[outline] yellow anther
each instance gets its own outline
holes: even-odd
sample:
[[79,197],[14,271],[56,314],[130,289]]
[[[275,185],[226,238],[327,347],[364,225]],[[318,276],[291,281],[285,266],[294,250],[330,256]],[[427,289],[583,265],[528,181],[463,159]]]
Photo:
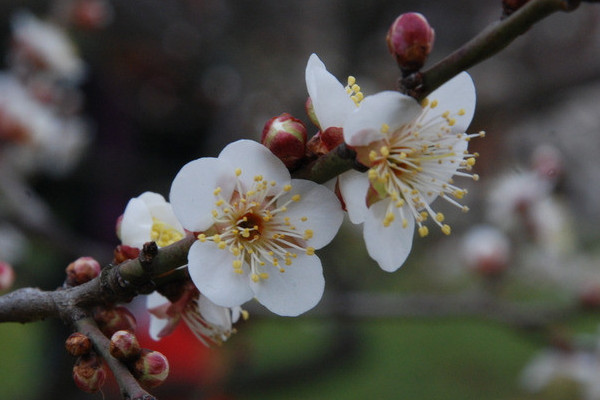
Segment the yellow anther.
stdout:
[[407,153],[403,152],[400,153],[400,158],[403,159],[407,158]]
[[218,248],[221,249],[225,249],[227,245],[226,242],[222,241],[218,243]]
[[400,208],[404,206],[405,202],[403,199],[400,199],[396,202],[395,207]]
[[236,168],[235,170],[235,174],[236,176],[240,176],[242,172],[243,171],[239,168]]
[[289,184],[287,184],[283,186],[283,191],[288,192],[292,189],[292,186]]
[[386,146],[382,146],[380,149],[380,153],[381,153],[383,157],[388,157],[390,153],[389,148]]
[[430,107],[433,108],[437,107],[438,103],[438,101],[437,100],[433,100],[432,102],[431,100]]
[[442,117],[446,119],[447,119],[450,113],[449,111],[445,111],[445,112],[441,114]]
[[372,149],[369,153],[369,158],[371,162],[375,161],[377,158],[377,153],[373,150]]
[[251,237],[250,236],[250,232],[248,228],[244,228],[241,233],[241,236],[245,238]]
[[423,108],[429,105],[429,100],[428,98],[424,98],[421,102],[421,105]]
[[214,218],[217,218],[218,216],[218,211],[214,209],[211,212],[211,213]]
[[279,267],[279,260],[275,258],[272,261],[273,266],[277,267],[278,265]]
[[478,181],[479,180],[479,176],[478,174],[474,174],[472,177],[474,181]]
[[233,247],[231,250],[232,254],[237,257],[238,256],[240,255],[240,249],[236,247]]
[[254,181],[257,182],[259,182],[263,180],[263,176],[261,175],[257,175],[254,177]]
[[312,238],[314,234],[313,230],[311,229],[306,229],[304,233],[304,240],[307,240]]
[[420,213],[420,217],[421,216],[423,221],[427,219],[429,214],[425,211],[423,211]]
[[232,264],[234,269],[240,269],[242,266],[242,261],[238,259],[234,260],[233,260]]
[[215,205],[219,207],[223,205],[224,204],[224,200],[223,199],[219,199],[216,203],[215,201]]
[[291,257],[290,259],[289,257],[285,259],[285,265],[289,266],[290,264],[291,266],[292,262]]
[[241,274],[242,274],[245,272],[241,269],[234,269],[234,273]]
[[348,76],[347,83],[349,87],[352,87],[356,82],[356,78],[353,76]]
[[372,169],[371,168],[368,172],[368,179],[372,181],[376,180],[378,178],[378,174],[376,170]]
[[254,196],[256,193],[256,191],[254,190],[249,190],[246,194],[247,197]]
[[259,282],[260,278],[258,274],[254,273],[252,275],[251,273],[251,278],[254,283]]
[[408,220],[405,218],[403,218],[402,222],[402,226],[403,228],[407,228],[408,226]]
[[197,235],[197,239],[201,242],[206,242],[206,235],[204,233],[200,233],[202,234]]
[[382,124],[380,131],[383,133],[388,133],[389,131],[389,125],[384,123],[385,124]]
[[464,197],[465,193],[465,191],[463,190],[456,190],[453,192],[453,196],[458,199],[462,199]]
[[215,234],[212,237],[212,239],[215,243],[219,243],[221,240],[221,236],[219,234]]
[[456,121],[456,119],[454,118],[449,118],[448,121],[448,125],[451,126],[455,125]]
[[213,193],[215,196],[221,193],[221,189],[222,191],[221,187],[217,187],[213,192]]
[[464,114],[466,113],[465,109],[461,109],[456,113],[460,116],[466,115]]
[[441,229],[444,234],[446,235],[450,235],[451,233],[451,227],[449,225],[445,224],[444,224]]
[[351,87],[352,91],[356,93],[360,92],[360,88],[361,89],[359,85],[358,84],[355,84],[351,85]]
[[420,237],[424,237],[428,235],[429,231],[427,227],[428,226],[420,226],[418,230]]
[[385,216],[383,222],[384,227],[389,227],[392,222],[394,221],[395,217],[395,216],[392,212],[388,212]]
[[285,269],[281,267],[280,269],[279,267],[279,272],[282,273],[284,273],[286,270]]
[[249,312],[246,310],[241,310],[241,313],[243,320],[248,320],[250,315],[249,316]]
[[260,279],[261,279],[265,280],[269,278],[269,274],[267,273],[260,273],[259,275]]
[[438,212],[435,217],[436,221],[441,222],[443,222],[445,218],[444,214],[440,212]]
[[313,255],[315,254],[315,250],[314,247],[307,247],[306,250],[306,255]]
[[293,195],[291,199],[296,202],[300,200],[301,198],[300,194],[296,194],[294,195]]
[[304,217],[301,217],[301,221],[303,222],[307,221],[308,218],[306,216],[302,216]]
[[466,164],[469,166],[471,166],[475,165],[476,161],[477,160],[473,157],[471,157],[466,160]]

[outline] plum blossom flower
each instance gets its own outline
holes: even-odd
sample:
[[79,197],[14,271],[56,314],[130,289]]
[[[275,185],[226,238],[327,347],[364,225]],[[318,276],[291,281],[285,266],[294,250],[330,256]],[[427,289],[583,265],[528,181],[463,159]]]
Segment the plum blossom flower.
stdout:
[[185,236],[185,232],[182,226],[173,212],[171,205],[166,201],[162,195],[150,192],[145,192],[139,196],[130,200],[127,205],[118,227],[119,235],[123,245],[138,248],[142,248],[143,244],[150,241],[155,241],[159,247],[164,247],[170,244],[181,239]]
[[237,322],[241,314],[247,319],[247,312],[238,307],[229,308],[216,305],[198,291],[191,282],[183,288],[182,294],[177,301],[172,302],[156,291],[148,296],[146,304],[150,314],[150,323],[149,332],[152,339],[157,341],[173,332],[176,327],[182,319],[194,334],[204,345],[215,344],[220,344],[228,339],[235,331],[232,324]]
[[356,109],[344,119],[343,128],[344,141],[356,150],[358,161],[370,168],[366,174],[350,171],[339,176],[339,187],[351,220],[355,223],[364,223],[363,233],[369,255],[386,271],[395,271],[404,263],[411,249],[415,223],[421,236],[428,235],[428,227],[422,223],[429,217],[439,226],[443,233],[450,234],[451,227],[444,223],[444,214],[435,211],[430,205],[438,196],[466,212],[467,208],[458,202],[466,194],[466,190],[454,185],[452,176],[466,176],[477,180],[478,176],[468,172],[474,164],[476,155],[467,153],[468,141],[475,136],[483,136],[483,132],[471,135],[464,133],[473,116],[475,101],[474,85],[468,74],[462,73],[434,92],[420,104],[412,98],[396,92],[386,91],[364,98]]
[[292,180],[284,164],[264,146],[250,140],[240,140],[225,147],[217,158],[201,158],[187,164],[179,171],[172,184],[170,198],[175,213],[185,229],[198,233],[198,239],[191,247],[188,256],[188,268],[191,278],[202,294],[218,305],[226,307],[238,306],[255,297],[260,303],[279,315],[296,316],[315,306],[323,295],[324,283],[321,262],[313,252],[329,243],[337,232],[343,219],[343,214],[338,200],[330,190],[313,182],[302,180]]

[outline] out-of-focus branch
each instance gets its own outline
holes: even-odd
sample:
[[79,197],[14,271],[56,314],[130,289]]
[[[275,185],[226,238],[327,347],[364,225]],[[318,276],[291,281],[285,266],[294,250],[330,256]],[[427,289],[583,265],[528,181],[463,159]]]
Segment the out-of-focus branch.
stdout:
[[153,400],[156,398],[144,390],[125,365],[110,354],[110,340],[102,333],[93,319],[89,317],[85,317],[74,322],[75,328],[80,332],[86,335],[91,341],[97,353],[102,356],[113,373],[121,391],[122,398],[128,400]]
[[428,69],[408,75],[400,80],[400,90],[419,100],[424,98],[430,93],[459,73],[483,61],[499,52],[536,23],[548,16],[559,11],[571,11],[579,5],[579,1],[565,0],[530,0],[518,10],[506,18],[490,25],[478,35],[461,47]]

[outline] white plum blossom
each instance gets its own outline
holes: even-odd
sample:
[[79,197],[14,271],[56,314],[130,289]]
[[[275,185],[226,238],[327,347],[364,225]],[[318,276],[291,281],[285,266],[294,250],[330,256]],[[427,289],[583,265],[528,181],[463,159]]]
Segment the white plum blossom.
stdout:
[[247,140],[241,140],[227,145],[217,158],[201,158],[186,164],[176,176],[171,187],[170,199],[174,211],[184,228],[197,234],[198,239],[191,247],[188,256],[188,268],[190,276],[200,292],[217,305],[228,307],[239,306],[254,297],[271,311],[280,315],[291,316],[299,315],[315,306],[323,295],[324,283],[321,262],[313,252],[329,243],[337,232],[343,219],[343,212],[336,196],[325,187],[309,181],[292,179],[284,164],[261,144]]
[[478,176],[465,171],[471,170],[475,162],[475,154],[469,154],[467,150],[469,140],[474,137],[483,136],[483,132],[471,135],[464,133],[473,116],[475,104],[475,88],[468,73],[461,73],[434,92],[420,104],[411,97],[396,92],[386,91],[364,98],[356,109],[344,119],[343,132],[345,142],[357,151],[357,160],[369,168],[368,173],[349,171],[339,176],[339,187],[352,223],[364,223],[363,233],[369,255],[386,271],[395,271],[404,263],[411,249],[415,222],[422,237],[428,235],[428,227],[422,223],[429,217],[438,225],[443,233],[449,234],[451,230],[442,213],[434,211],[430,204],[439,196],[466,212],[467,208],[458,202],[466,193],[465,189],[455,186],[452,176],[466,176],[477,180]]
[[206,346],[212,343],[220,344],[228,339],[235,331],[233,324],[238,321],[240,314],[247,318],[247,313],[239,307],[228,308],[216,305],[203,295],[191,283],[184,288],[178,301],[172,302],[158,292],[151,293],[146,299],[146,305],[150,314],[149,334],[153,340],[157,341],[173,332],[176,327],[182,319],[198,339]]
[[127,205],[118,228],[120,238],[123,245],[138,248],[142,248],[145,242],[155,241],[159,247],[164,247],[172,243],[181,239],[185,236],[185,232],[182,226],[173,212],[171,205],[166,201],[162,195],[151,192],[145,192],[139,196],[130,200]]

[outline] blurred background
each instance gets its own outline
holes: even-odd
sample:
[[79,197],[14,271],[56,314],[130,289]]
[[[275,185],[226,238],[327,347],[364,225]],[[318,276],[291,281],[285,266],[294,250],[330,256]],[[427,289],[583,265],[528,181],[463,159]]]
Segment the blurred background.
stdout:
[[[325,297],[316,309],[297,319],[281,318],[250,304],[250,320],[237,324],[238,333],[221,347],[205,349],[183,327],[172,336],[146,346],[164,352],[172,363],[170,380],[154,392],[160,399],[360,399],[367,398],[456,399],[600,399],[600,336],[598,332],[600,299],[600,157],[600,6],[584,4],[572,13],[556,13],[532,28],[500,54],[471,69],[479,100],[470,132],[487,131],[486,138],[473,140],[470,148],[480,154],[475,169],[480,181],[456,180],[470,191],[465,200],[469,213],[435,202],[454,229],[450,238],[435,232],[423,239],[416,238],[408,262],[395,274],[384,273],[366,254],[360,228],[347,223],[332,244],[320,252],[327,284]],[[186,162],[202,156],[216,156],[224,145],[241,138],[259,140],[265,121],[286,111],[303,120],[314,134],[303,109],[307,95],[303,73],[310,53],[316,53],[342,82],[349,75],[355,76],[365,95],[396,87],[399,72],[384,43],[387,29],[399,14],[411,11],[423,13],[437,33],[430,66],[502,16],[501,2],[461,1],[334,1],[123,0],[0,1],[0,66],[0,260],[12,264],[16,275],[15,287],[33,286],[50,290],[62,285],[66,265],[79,256],[94,256],[103,264],[110,262],[117,239],[114,226],[129,199],[149,190],[168,196],[171,179]],[[79,392],[71,380],[72,359],[61,345],[70,332],[57,320],[24,325],[0,324],[0,399],[70,399],[103,398]],[[133,302],[141,331],[146,323],[143,308]],[[113,383],[104,389],[106,398],[119,398]],[[41,20],[59,27],[48,33],[37,25]]]

